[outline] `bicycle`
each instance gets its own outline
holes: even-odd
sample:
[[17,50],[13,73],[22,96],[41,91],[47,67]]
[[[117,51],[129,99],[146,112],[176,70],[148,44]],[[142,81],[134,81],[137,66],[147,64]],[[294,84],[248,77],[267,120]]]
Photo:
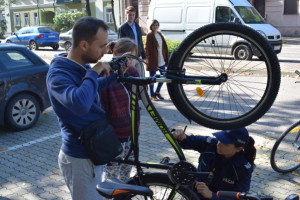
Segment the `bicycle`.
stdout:
[[[188,36],[171,56],[165,74],[154,77],[123,77],[121,68],[126,67],[126,58],[132,58],[142,62],[139,58],[129,54],[114,58],[110,63],[112,69],[119,72],[118,81],[132,84],[130,95],[132,123],[131,145],[131,151],[133,151],[134,159],[114,160],[116,162],[130,164],[136,167],[136,175],[129,180],[129,184],[149,187],[154,193],[159,195],[159,199],[198,199],[197,195],[190,186],[194,183],[198,176],[208,176],[208,172],[197,172],[196,168],[186,160],[185,156],[180,146],[172,135],[170,130],[162,119],[149,97],[146,86],[151,83],[160,82],[167,83],[168,91],[173,102],[179,111],[188,119],[210,128],[219,129],[231,129],[249,125],[261,117],[270,107],[274,101],[278,92],[280,83],[280,70],[277,57],[265,39],[257,32],[248,27],[230,23],[221,23],[204,26]],[[146,109],[167,140],[171,145],[178,156],[179,162],[175,163],[166,162],[158,163],[144,163],[139,160],[139,139],[137,117],[136,113],[139,109],[139,97]],[[230,39],[234,38],[252,47],[264,59],[258,60],[233,60],[228,49],[230,45],[226,44],[225,38]],[[163,173],[145,173],[142,168],[150,168],[168,171]]]
[[[290,126],[287,130],[283,132],[279,138],[275,142],[271,152],[270,161],[272,168],[276,171],[280,173],[286,173],[291,172],[295,170],[300,167],[299,151],[300,149],[300,121],[298,121]],[[296,69],[295,73],[300,76],[300,72]],[[300,81],[296,81],[295,83],[299,83]]]
[[[143,195],[143,196],[151,198],[153,194],[153,193],[149,188],[145,187],[138,186],[126,184],[123,183],[118,180],[114,179],[111,179],[107,181],[97,185],[97,189],[98,193],[107,198],[122,199],[130,197],[131,198],[136,196],[137,195]],[[244,200],[273,200],[273,197],[260,195],[253,193],[238,192],[228,191],[218,191],[216,195],[220,198],[226,198]],[[295,194],[291,194],[284,199],[287,200],[299,200],[299,196]]]

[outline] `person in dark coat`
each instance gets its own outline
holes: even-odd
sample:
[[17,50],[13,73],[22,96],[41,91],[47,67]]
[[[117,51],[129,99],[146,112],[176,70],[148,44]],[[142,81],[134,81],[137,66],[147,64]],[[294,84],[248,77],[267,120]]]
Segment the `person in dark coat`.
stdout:
[[[151,32],[148,33],[146,39],[146,46],[147,64],[146,70],[149,71],[151,77],[156,75],[156,71],[160,71],[160,74],[164,74],[163,73],[168,62],[168,49],[167,44],[165,39],[159,30],[159,23],[157,20],[153,20],[151,24],[150,23],[150,28]],[[157,87],[154,92],[154,83],[150,84],[150,90],[151,100],[153,101],[164,100],[160,93],[161,88],[163,84],[164,83],[158,83]]]
[[[127,21],[119,27],[118,32],[118,38],[123,38],[125,37],[133,39],[136,43],[138,47],[138,52],[137,56],[143,58],[141,59],[146,59],[146,56],[142,39],[142,34],[141,27],[135,22],[136,16],[136,9],[132,6],[128,6],[125,11]],[[144,77],[145,76],[144,67],[139,64],[137,64],[136,67],[140,75],[140,76]]]
[[256,155],[256,149],[254,146],[254,141],[252,137],[250,137],[246,128],[238,128],[240,129],[226,130],[213,133],[215,138],[205,136],[185,135],[182,130],[178,129],[172,132],[174,137],[178,140],[183,149],[191,149],[200,152],[198,171],[205,172],[211,172],[209,176],[205,179],[201,178],[196,182],[195,187],[196,190],[202,199],[210,199],[214,200],[227,198],[218,198],[216,194],[219,190],[242,192],[248,192],[250,188],[251,176],[255,166],[254,162]]

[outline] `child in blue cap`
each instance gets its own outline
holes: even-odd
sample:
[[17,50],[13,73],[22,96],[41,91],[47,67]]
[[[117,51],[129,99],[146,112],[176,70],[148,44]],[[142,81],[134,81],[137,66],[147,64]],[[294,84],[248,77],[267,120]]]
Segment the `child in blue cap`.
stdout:
[[176,129],[172,132],[174,137],[177,139],[183,149],[191,149],[200,152],[198,171],[207,172],[211,172],[209,176],[205,179],[200,178],[195,185],[196,190],[202,198],[215,200],[220,198],[217,197],[216,192],[221,190],[241,192],[248,192],[250,188],[251,176],[255,166],[254,162],[256,154],[256,149],[254,146],[255,141],[249,134],[246,128],[238,128],[240,129],[226,130],[213,133],[214,137],[204,136],[186,135],[182,129]]

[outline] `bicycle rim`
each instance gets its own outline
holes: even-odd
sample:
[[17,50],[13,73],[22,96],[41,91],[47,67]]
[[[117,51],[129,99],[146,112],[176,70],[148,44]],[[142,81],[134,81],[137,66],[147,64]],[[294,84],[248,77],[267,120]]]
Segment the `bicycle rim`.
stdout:
[[[174,186],[169,179],[166,174],[158,173],[149,173],[143,177],[144,182],[145,186],[149,187],[153,192],[153,198],[156,200],[164,200],[168,199],[171,192]],[[192,190],[188,188],[179,187],[176,191],[175,196],[171,199],[176,200],[197,200],[198,198],[197,194]],[[131,198],[131,199],[136,200],[144,200],[144,196],[140,196],[136,196]],[[135,183],[137,182],[133,181],[129,183],[132,184],[137,184]]]
[[270,160],[272,168],[276,171],[280,173],[287,173],[295,170],[300,167],[300,149],[300,121],[298,121],[298,122],[294,124],[281,135],[274,145],[271,152],[271,160]]
[[[187,118],[207,127],[217,129],[231,129],[249,125],[254,122],[267,112],[273,103],[278,93],[280,82],[280,69],[277,57],[266,40],[258,33],[252,29],[245,26],[228,23],[222,23],[218,24],[211,24],[197,30],[187,37],[173,54],[168,65],[168,69],[175,70],[185,70],[185,76],[195,76],[216,77],[223,73],[227,75],[227,80],[220,85],[202,85],[182,84],[172,83],[168,84],[168,90],[171,98],[178,110]],[[257,56],[262,57],[262,61],[255,57],[251,60],[234,60],[233,56],[234,50],[239,46],[248,46]],[[244,57],[249,59],[249,56]]]

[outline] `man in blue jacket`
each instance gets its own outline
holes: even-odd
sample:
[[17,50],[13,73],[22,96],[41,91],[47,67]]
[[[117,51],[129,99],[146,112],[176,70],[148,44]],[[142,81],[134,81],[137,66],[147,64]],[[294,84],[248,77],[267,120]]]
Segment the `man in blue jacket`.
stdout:
[[[91,161],[84,147],[72,132],[78,132],[85,127],[94,121],[102,118],[106,119],[106,112],[100,107],[99,91],[106,88],[110,84],[117,80],[117,75],[113,74],[105,78],[98,78],[100,73],[104,70],[109,71],[109,65],[98,61],[103,56],[106,51],[107,40],[108,36],[107,32],[108,26],[101,20],[91,17],[83,17],[77,21],[73,28],[72,36],[73,38],[73,46],[67,57],[63,57],[59,56],[52,60],[47,76],[47,87],[52,106],[57,115],[62,137],[62,144],[58,159],[59,166],[71,194],[73,200],[97,200],[102,198],[96,191],[96,185],[100,180],[102,174],[103,166],[95,166]],[[90,68],[89,63],[97,63],[93,68]]]
[[246,128],[238,128],[240,129],[226,130],[214,133],[215,138],[204,136],[185,135],[182,130],[178,129],[173,132],[174,137],[179,141],[180,145],[183,149],[191,149],[197,151],[201,154],[199,160],[198,171],[205,172],[211,172],[208,178],[204,179],[199,179],[195,186],[196,190],[202,199],[210,199],[215,200],[219,199],[216,194],[219,190],[242,192],[248,192],[250,188],[251,176],[253,171],[256,152],[254,145],[254,141],[252,137],[250,137]]

